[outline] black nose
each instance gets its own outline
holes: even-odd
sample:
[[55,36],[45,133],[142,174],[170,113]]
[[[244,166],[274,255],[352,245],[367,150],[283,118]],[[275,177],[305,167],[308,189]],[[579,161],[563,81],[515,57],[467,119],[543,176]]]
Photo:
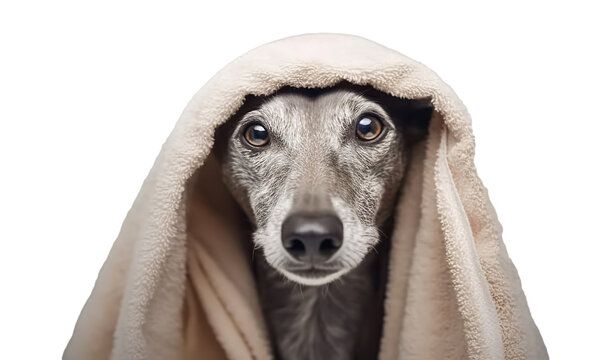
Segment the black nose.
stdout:
[[341,246],[343,241],[343,226],[341,221],[335,214],[322,214],[296,213],[288,216],[283,223],[282,228],[282,241],[283,245],[289,254],[299,261],[314,264],[323,263],[333,256]]

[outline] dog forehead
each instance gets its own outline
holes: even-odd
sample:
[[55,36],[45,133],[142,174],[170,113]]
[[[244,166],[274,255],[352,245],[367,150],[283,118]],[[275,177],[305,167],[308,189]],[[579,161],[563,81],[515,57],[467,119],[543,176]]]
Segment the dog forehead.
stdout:
[[290,144],[297,141],[304,144],[308,138],[313,144],[331,142],[336,142],[348,127],[360,113],[368,109],[381,108],[377,104],[357,93],[349,90],[341,89],[330,91],[316,96],[310,96],[299,93],[283,93],[274,95],[263,104],[259,111],[267,120],[272,132],[278,133]]

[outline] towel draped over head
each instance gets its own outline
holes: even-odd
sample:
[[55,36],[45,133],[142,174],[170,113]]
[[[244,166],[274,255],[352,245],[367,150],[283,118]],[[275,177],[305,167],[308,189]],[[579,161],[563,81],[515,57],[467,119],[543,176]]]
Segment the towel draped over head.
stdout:
[[[241,216],[221,180],[219,165],[210,155],[216,128],[230,118],[240,107],[247,95],[268,95],[285,86],[304,88],[325,88],[344,82],[369,86],[393,96],[410,99],[429,98],[434,108],[427,138],[415,144],[395,216],[379,359],[544,359],[548,356],[540,335],[530,315],[517,272],[507,254],[498,219],[474,165],[474,141],[469,113],[453,91],[431,70],[404,55],[361,37],[338,34],[310,34],[286,38],[258,47],[231,62],[200,89],[187,106],[159,154],[131,208],[77,322],[74,333],[64,353],[64,359],[272,359],[272,354],[246,250],[246,237],[239,222]],[[208,184],[202,192],[193,191],[196,176]]]

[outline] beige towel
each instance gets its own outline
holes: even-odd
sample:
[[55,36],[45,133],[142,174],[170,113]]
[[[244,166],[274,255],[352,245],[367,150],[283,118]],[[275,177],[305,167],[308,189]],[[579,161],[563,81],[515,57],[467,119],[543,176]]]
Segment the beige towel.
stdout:
[[[396,213],[380,359],[544,359],[548,357],[540,335],[531,318],[516,270],[509,258],[501,237],[501,228],[486,191],[476,173],[473,158],[475,149],[470,117],[463,103],[441,79],[425,66],[397,52],[360,37],[337,34],[311,34],[282,39],[254,49],[223,68],[192,99],[167,140],[127,216],[90,297],[82,311],[64,355],[65,359],[269,359],[271,352],[250,269],[250,258],[246,252],[246,235],[236,222],[240,217],[220,179],[218,164],[213,156],[208,157],[214,141],[214,130],[240,107],[246,94],[267,95],[286,85],[298,87],[329,87],[343,81],[370,86],[395,96],[406,98],[430,98],[435,109],[427,141],[417,143]],[[193,184],[205,182],[209,185],[196,190]]]

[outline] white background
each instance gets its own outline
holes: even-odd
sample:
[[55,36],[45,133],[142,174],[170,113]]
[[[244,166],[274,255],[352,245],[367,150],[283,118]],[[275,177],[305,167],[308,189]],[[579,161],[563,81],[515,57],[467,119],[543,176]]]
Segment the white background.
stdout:
[[531,311],[553,359],[603,359],[614,356],[615,317],[615,191],[614,108],[616,73],[614,10],[598,3],[569,3],[511,2],[508,6],[487,2],[343,2],[339,1],[220,3],[193,2],[65,1],[2,1],[0,8],[0,284],[0,359],[59,358],[123,219],[167,135],[193,93],[225,64],[253,47],[286,36],[310,32],[340,32],[361,35],[407,54],[432,68],[457,92],[472,114],[477,144],[476,165],[498,212],[509,253],[519,271]]

